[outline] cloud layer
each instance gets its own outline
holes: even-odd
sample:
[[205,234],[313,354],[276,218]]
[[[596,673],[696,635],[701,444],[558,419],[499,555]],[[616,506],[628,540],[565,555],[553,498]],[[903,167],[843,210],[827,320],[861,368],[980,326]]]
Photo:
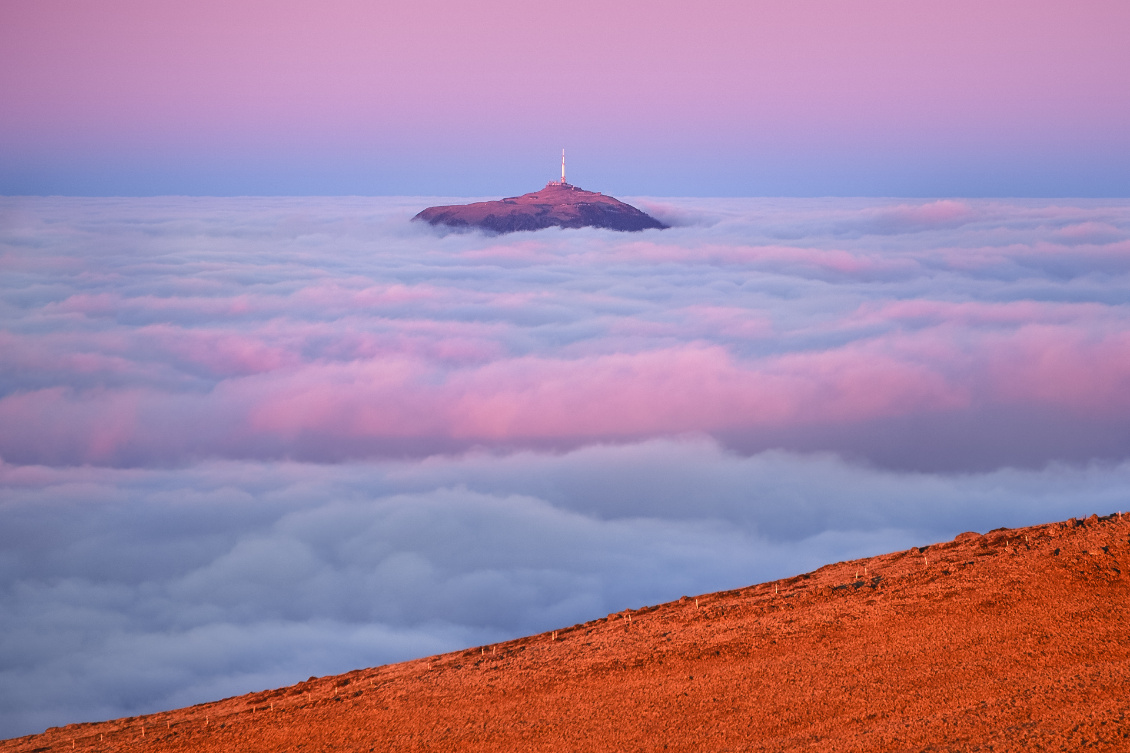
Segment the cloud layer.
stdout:
[[134,466],[210,457],[333,461],[406,453],[422,456],[480,446],[561,448],[700,432],[745,451],[775,448],[836,451],[889,467],[952,470],[1124,457],[1130,440],[1121,429],[1130,407],[1126,286],[1130,257],[1126,203],[1058,205],[941,201],[910,205],[873,202],[704,202],[652,207],[692,223],[663,233],[618,236],[592,231],[492,238],[475,235],[438,236],[405,222],[412,208],[399,201],[8,201],[3,235],[5,279],[0,418],[0,454],[10,462]]
[[800,572],[834,561],[992,528],[1120,509],[1130,470],[1130,305],[1130,202],[638,200],[677,227],[660,233],[548,232],[501,237],[438,233],[407,221],[426,199],[2,199],[0,209],[0,717],[0,736],[71,721],[140,713],[565,625],[621,609]]

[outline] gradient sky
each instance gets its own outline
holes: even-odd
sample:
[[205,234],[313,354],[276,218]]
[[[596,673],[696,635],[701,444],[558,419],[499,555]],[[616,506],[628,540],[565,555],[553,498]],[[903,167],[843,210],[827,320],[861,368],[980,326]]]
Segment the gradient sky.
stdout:
[[[0,738],[63,723],[153,711],[568,625],[616,610],[795,574],[835,561],[947,539],[962,531],[1029,524],[1124,508],[1130,468],[1130,10],[1128,2],[805,0],[762,2],[202,2],[6,0],[0,3],[0,629]],[[514,195],[554,179],[562,146],[574,184],[626,197],[674,227],[632,235],[590,229],[496,236],[441,232],[408,220],[437,197]]]
[[794,2],[578,2],[547,4],[515,0],[379,2],[196,2],[9,0],[0,5],[0,192],[11,194],[365,194],[494,195],[534,189],[553,176],[559,148],[568,147],[576,184],[613,193],[679,195],[1130,196],[1130,4],[1117,0],[1075,3],[1039,1],[798,0]]

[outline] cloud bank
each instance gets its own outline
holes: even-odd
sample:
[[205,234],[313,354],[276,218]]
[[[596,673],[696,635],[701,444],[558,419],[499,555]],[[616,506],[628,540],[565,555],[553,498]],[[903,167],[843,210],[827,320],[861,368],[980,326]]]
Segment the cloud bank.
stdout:
[[638,202],[679,221],[673,230],[626,235],[597,231],[441,236],[407,221],[428,199],[3,199],[0,210],[0,629],[0,734],[16,735],[71,721],[135,714],[566,625],[616,610],[798,573],[831,562],[986,529],[1120,509],[1130,467],[1130,326],[1130,203],[1118,202],[754,200]]
[[1039,205],[940,201],[913,205],[870,202],[735,202],[711,210],[712,224],[623,237],[588,231],[496,238],[460,235],[440,237],[404,221],[409,210],[396,201],[9,201],[4,237],[7,280],[0,423],[21,429],[0,434],[0,454],[11,463],[143,465],[210,457],[332,461],[407,453],[419,456],[479,447],[568,449],[594,441],[615,442],[702,432],[745,451],[775,448],[834,451],[898,469],[955,470],[1124,456],[1130,370],[1125,285],[1130,260],[1126,207],[1118,204]]

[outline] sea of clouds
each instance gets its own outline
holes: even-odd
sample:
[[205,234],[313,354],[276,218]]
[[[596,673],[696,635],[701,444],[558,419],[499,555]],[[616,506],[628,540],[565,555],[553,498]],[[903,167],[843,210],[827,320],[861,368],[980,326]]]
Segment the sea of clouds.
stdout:
[[640,199],[634,202],[674,227],[636,234],[553,230],[499,237],[441,232],[408,220],[435,199],[0,198],[0,737],[31,733],[52,725],[154,711],[573,624],[615,611],[803,572],[827,563],[946,539],[962,531],[1023,525],[1130,507],[1130,205],[1128,201]]

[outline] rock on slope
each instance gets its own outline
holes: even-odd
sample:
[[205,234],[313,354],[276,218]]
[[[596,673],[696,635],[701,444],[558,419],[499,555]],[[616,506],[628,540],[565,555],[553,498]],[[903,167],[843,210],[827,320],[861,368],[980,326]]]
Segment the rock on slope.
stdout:
[[501,200],[460,205],[430,207],[415,215],[414,220],[456,228],[477,228],[496,233],[537,230],[552,227],[573,228],[592,227],[626,231],[636,231],[648,229],[663,229],[667,226],[638,209],[609,196],[580,189],[572,185],[554,182],[549,184],[542,190]]
[[962,534],[950,542],[830,566],[792,578],[616,614],[549,633],[394,665],[375,668],[150,716],[74,725],[0,743],[0,751],[95,750],[195,751],[372,750],[549,751],[624,750],[725,751],[1060,750],[1130,750],[1130,516],[1112,515],[1012,530]]

